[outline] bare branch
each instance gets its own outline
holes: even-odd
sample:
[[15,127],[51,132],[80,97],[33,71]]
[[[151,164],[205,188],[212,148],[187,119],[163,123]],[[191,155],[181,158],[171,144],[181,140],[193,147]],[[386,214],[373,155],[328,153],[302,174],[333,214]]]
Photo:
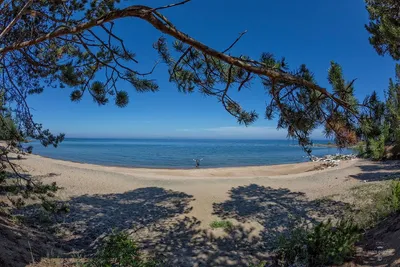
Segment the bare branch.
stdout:
[[190,0],[187,0],[180,2],[164,6],[156,8],[150,9],[152,10],[148,10],[151,12],[155,11],[169,8],[185,4],[186,3],[192,1]]
[[241,39],[243,35],[247,33],[247,30],[245,30],[245,31],[241,33],[237,39],[226,49],[221,53],[225,53],[227,52]]
[[17,15],[6,27],[2,32],[0,35],[0,39],[2,39],[11,29],[17,22],[21,17],[27,8],[32,4],[33,0],[28,0],[28,1],[23,7]]
[[238,88],[238,91],[241,91],[242,87],[249,81],[252,79],[251,74],[251,72],[248,72],[246,77],[241,83]]
[[185,56],[191,51],[192,47],[190,46],[180,57],[174,65],[172,72],[172,74],[175,74],[176,76],[176,69]]
[[[118,40],[120,43],[124,52],[128,51],[125,46],[123,40],[117,36],[112,32],[113,22],[111,22],[111,26],[110,29],[107,29],[104,25],[100,25],[107,33],[108,34]],[[129,58],[136,63],[138,63],[138,61],[132,57]]]

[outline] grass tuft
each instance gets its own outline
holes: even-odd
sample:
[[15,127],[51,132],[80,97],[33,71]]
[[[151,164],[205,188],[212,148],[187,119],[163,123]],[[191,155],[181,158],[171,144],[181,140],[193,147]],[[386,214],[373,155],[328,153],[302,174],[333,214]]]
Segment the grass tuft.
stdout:
[[221,228],[226,231],[231,231],[233,228],[233,223],[229,221],[225,220],[216,220],[210,223],[210,227],[213,229]]

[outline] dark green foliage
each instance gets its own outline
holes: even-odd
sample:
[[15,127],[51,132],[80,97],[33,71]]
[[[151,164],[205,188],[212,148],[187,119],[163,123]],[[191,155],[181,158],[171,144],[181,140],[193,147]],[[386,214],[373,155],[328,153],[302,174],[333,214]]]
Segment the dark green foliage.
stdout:
[[400,60],[400,2],[397,0],[366,0],[367,9],[370,16],[370,23],[365,27],[371,35],[369,39],[371,43],[379,54],[382,55],[389,54],[396,60]]
[[49,214],[64,213],[68,213],[70,210],[70,206],[64,203],[61,204],[50,200],[44,196],[43,196],[38,197],[42,200],[41,205],[45,212],[46,212]]
[[127,233],[121,232],[114,232],[110,235],[109,235],[105,241],[96,253],[93,259],[89,260],[90,261],[83,266],[92,267],[150,267],[157,266],[156,262],[149,260],[145,259],[136,243],[131,239]]
[[133,72],[129,72],[128,74],[127,72],[127,78],[129,82],[133,85],[138,92],[145,92],[150,91],[154,92],[158,91],[158,85],[153,81],[148,79],[144,79],[138,78],[138,76],[137,74]]
[[374,138],[368,139],[369,146],[368,149],[368,154],[371,159],[376,160],[380,160],[384,159],[385,155],[385,141],[386,137],[384,133],[382,133],[376,138]]
[[328,266],[336,264],[341,264],[354,254],[355,244],[361,237],[358,227],[351,221],[342,220],[334,225],[331,221],[322,222],[317,225],[310,228],[301,224],[296,225],[286,237],[282,237],[279,243],[279,246],[276,252],[277,262],[279,266]]
[[127,92],[123,91],[118,91],[116,95],[116,105],[121,108],[127,106],[129,102],[129,97]]
[[12,114],[9,109],[8,110],[5,106],[5,97],[4,92],[3,93],[0,89],[0,140],[4,140],[16,142],[23,141],[23,136],[19,130],[16,122],[12,116]]
[[400,181],[398,180],[394,181],[393,181],[390,188],[391,190],[390,201],[390,205],[394,211],[395,212],[396,212],[400,211]]
[[396,76],[395,80],[390,79],[389,83],[389,87],[386,93],[386,119],[389,125],[390,125],[389,130],[389,142],[395,143],[396,142],[400,144],[400,66],[398,63],[396,66]]
[[8,114],[4,116],[0,115],[0,140],[4,140],[11,141],[11,140],[16,141],[23,141],[23,137],[18,129],[16,124],[15,122],[9,114]]
[[100,105],[104,105],[107,104],[108,101],[106,89],[105,85],[101,82],[99,81],[95,81],[91,86],[91,88],[89,89],[94,101],[95,102]]
[[82,91],[80,90],[75,90],[71,93],[70,97],[71,101],[76,102],[80,101],[83,95]]
[[[400,71],[399,73],[400,66],[398,64],[396,70],[396,82],[390,79],[388,90],[386,92],[386,98],[385,102],[381,101],[378,97],[376,92],[369,96],[364,100],[364,105],[367,107],[361,115],[360,123],[360,127],[358,131],[359,136],[365,141],[365,148],[363,147],[361,151],[365,157],[369,157],[376,160],[380,160],[389,157],[386,152],[386,148],[400,146]],[[395,157],[398,155],[393,155],[391,156]]]
[[[396,65],[396,78],[394,82],[391,78],[389,82],[389,87],[386,93],[386,102],[381,102],[377,99],[370,98],[372,105],[370,108],[374,116],[363,116],[362,127],[364,131],[366,143],[366,151],[365,155],[377,159],[383,159],[387,157],[399,158],[398,153],[386,153],[386,147],[394,151],[400,150],[400,65]],[[383,55],[387,54],[391,55],[393,59],[400,60],[400,1],[394,0],[366,0],[367,9],[370,16],[370,23],[365,27],[371,35],[369,39],[379,55]]]
[[[6,193],[8,196],[8,198],[14,206],[18,209],[22,208],[24,206],[27,199],[31,199],[33,200],[40,199],[42,206],[46,211],[51,212],[68,212],[70,208],[63,205],[58,204],[51,200],[55,197],[55,193],[60,189],[55,182],[48,184],[44,184],[38,181],[35,181],[28,177],[25,177],[17,173],[11,173],[4,170],[0,170],[0,193]],[[12,164],[16,166],[14,163],[9,163]]]

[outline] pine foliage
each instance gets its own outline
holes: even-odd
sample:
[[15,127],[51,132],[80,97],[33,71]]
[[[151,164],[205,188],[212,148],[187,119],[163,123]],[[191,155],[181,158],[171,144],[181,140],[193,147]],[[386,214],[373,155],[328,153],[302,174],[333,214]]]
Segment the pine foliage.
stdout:
[[369,39],[371,43],[379,54],[382,55],[389,54],[396,60],[400,60],[400,2],[397,0],[366,0],[367,9],[370,17],[370,21],[366,28],[371,35]]
[[[155,42],[154,47],[160,56],[160,61],[167,65],[170,78],[179,91],[186,93],[197,91],[217,99],[230,115],[235,117],[240,124],[249,125],[261,116],[253,110],[245,108],[232,96],[232,92],[245,90],[258,83],[265,87],[266,97],[265,118],[278,118],[277,128],[287,129],[288,137],[297,139],[307,152],[311,151],[310,135],[313,130],[324,127],[327,135],[335,139],[338,146],[344,147],[355,142],[355,124],[358,111],[358,104],[354,97],[353,81],[345,80],[340,66],[332,61],[328,76],[330,88],[324,88],[318,85],[311,70],[304,64],[291,69],[285,59],[276,57],[268,52],[262,52],[257,60],[244,55],[238,57],[230,55],[230,50],[239,40],[243,34],[226,49],[214,49],[182,32],[161,13],[166,9],[177,8],[190,1],[159,7],[151,7],[143,5],[133,5],[114,0],[30,1],[26,2],[8,0],[0,2],[0,20],[6,25],[1,29],[0,70],[6,101],[15,107],[13,111],[20,123],[20,127],[26,136],[40,140],[45,145],[56,145],[63,139],[63,135],[54,135],[33,120],[27,100],[28,95],[39,94],[50,87],[67,88],[71,90],[70,100],[77,102],[87,95],[100,106],[112,103],[121,108],[127,106],[130,100],[129,85],[137,92],[156,92],[160,89],[152,74],[157,63],[150,69],[144,69],[139,63],[139,56],[145,56],[133,52],[124,43],[125,35],[119,35],[114,27],[121,19],[128,17],[146,21],[165,35]],[[124,20],[125,24],[133,20]]]
[[[390,148],[395,151],[400,145],[400,70],[400,66],[397,64],[395,81],[390,79],[388,88],[386,92],[386,98],[384,102],[380,100],[376,92],[373,93],[365,99],[364,104],[367,107],[361,115],[359,134],[366,143],[365,151],[363,151],[365,156],[378,160],[388,157],[386,149]],[[392,155],[393,157],[397,157],[399,155]]]

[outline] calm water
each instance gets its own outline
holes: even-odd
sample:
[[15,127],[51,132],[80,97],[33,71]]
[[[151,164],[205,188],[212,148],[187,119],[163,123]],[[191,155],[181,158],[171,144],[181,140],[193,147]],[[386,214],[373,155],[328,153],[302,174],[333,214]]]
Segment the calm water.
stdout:
[[[115,166],[166,168],[190,168],[194,167],[194,163],[193,159],[198,159],[202,158],[201,167],[214,167],[247,166],[266,165],[301,162],[308,160],[303,150],[297,145],[296,141],[288,140],[180,140],[120,139],[66,139],[58,148],[48,147],[43,147],[38,143],[33,143],[34,149],[33,153],[52,158],[87,163]],[[318,156],[339,153],[335,148],[329,148],[315,147],[312,154]],[[352,153],[349,149],[340,152],[346,154]]]

